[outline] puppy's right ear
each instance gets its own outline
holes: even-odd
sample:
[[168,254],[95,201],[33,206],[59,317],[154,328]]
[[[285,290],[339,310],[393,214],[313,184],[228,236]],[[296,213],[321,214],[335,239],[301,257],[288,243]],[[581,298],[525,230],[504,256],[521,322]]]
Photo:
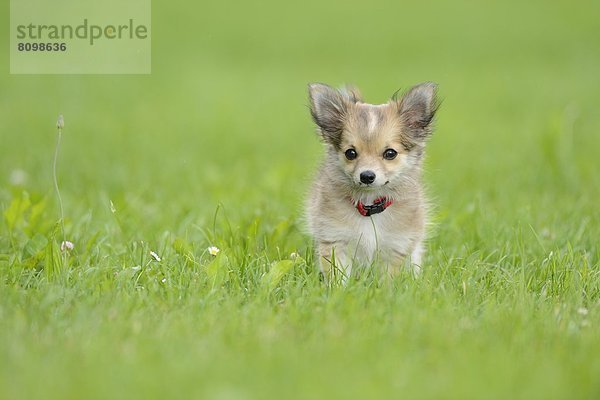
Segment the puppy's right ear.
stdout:
[[313,120],[318,127],[322,137],[327,142],[339,148],[349,105],[347,97],[341,92],[327,85],[319,83],[311,83],[309,86],[310,110]]

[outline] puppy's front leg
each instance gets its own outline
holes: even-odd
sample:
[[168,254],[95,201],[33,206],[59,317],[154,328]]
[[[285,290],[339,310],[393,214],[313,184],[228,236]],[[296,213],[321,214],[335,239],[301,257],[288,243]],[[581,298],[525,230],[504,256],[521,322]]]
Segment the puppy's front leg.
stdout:
[[321,273],[322,272],[326,282],[330,284],[341,278],[341,282],[345,284],[350,276],[352,268],[352,264],[346,253],[348,245],[342,242],[320,242],[318,245],[318,249]]
[[412,271],[415,276],[419,276],[421,272],[422,258],[423,253],[424,251],[422,242],[419,242],[415,247],[412,253],[411,252],[411,257],[410,259],[411,263]]
[[419,243],[411,253],[410,257],[407,257],[407,254],[397,250],[392,250],[390,254],[390,259],[387,264],[387,273],[392,278],[398,275],[404,271],[408,271],[412,272],[414,276],[420,275],[421,269],[421,261],[423,250],[422,245]]

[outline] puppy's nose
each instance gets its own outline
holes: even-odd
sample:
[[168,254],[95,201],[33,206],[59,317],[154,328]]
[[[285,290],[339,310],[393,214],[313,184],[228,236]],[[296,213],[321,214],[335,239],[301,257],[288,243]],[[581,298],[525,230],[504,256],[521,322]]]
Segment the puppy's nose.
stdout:
[[376,175],[373,171],[369,170],[368,170],[360,173],[360,181],[365,184],[370,184],[374,182],[376,177]]

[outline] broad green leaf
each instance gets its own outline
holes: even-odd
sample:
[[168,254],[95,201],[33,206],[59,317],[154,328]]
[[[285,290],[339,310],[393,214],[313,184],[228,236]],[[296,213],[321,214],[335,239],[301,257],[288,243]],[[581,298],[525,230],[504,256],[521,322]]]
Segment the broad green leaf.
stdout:
[[21,196],[13,199],[10,204],[8,208],[5,210],[4,215],[7,226],[9,230],[13,230],[17,225],[20,221],[21,223],[24,219],[24,215],[31,205],[31,201],[28,192],[23,192]]
[[44,270],[46,274],[46,278],[50,280],[60,273],[62,265],[62,261],[60,255],[60,251],[57,244],[52,240],[48,242],[46,247],[44,265]]
[[294,265],[294,261],[290,260],[282,260],[272,264],[270,269],[268,273],[263,276],[262,280],[263,284],[267,286],[269,290],[273,290],[279,283],[284,276],[291,270]]
[[222,285],[227,282],[229,275],[229,260],[226,255],[221,253],[222,254],[217,255],[214,260],[205,267],[205,271],[211,282],[213,287],[217,287]]
[[31,205],[31,212],[29,218],[28,229],[33,232],[39,227],[42,215],[47,205],[47,200],[48,199],[44,198],[39,201]]

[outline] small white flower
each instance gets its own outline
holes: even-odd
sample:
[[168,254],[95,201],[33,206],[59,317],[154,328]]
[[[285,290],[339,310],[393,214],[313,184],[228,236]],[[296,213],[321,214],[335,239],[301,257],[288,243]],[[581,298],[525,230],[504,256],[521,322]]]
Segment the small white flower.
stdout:
[[164,277],[161,281],[162,283],[166,283],[167,279],[165,278]]
[[15,169],[11,171],[9,179],[10,183],[14,186],[21,186],[25,184],[28,178],[28,176],[27,172],[21,169]]
[[583,307],[579,307],[577,311],[580,315],[584,315],[582,316],[588,315],[588,309]]
[[290,255],[290,259],[293,260],[294,260],[299,257],[299,254],[296,252],[292,252]]
[[209,253],[209,254],[213,256],[217,256],[220,251],[221,250],[217,247],[215,246],[211,246],[207,249]]
[[162,261],[161,260],[161,258],[156,252],[152,251],[150,253],[153,258],[158,262]]
[[68,241],[63,241],[61,244],[60,248],[62,252],[74,250],[74,245],[72,242]]

